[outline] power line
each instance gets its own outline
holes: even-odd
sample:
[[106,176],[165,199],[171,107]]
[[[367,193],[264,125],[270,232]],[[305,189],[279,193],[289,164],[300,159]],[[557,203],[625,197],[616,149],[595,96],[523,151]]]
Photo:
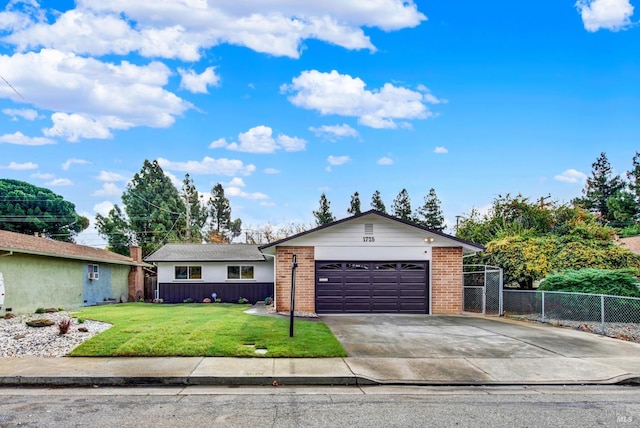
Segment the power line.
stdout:
[[13,87],[1,74],[0,77],[10,88],[24,100],[25,100],[24,96]]

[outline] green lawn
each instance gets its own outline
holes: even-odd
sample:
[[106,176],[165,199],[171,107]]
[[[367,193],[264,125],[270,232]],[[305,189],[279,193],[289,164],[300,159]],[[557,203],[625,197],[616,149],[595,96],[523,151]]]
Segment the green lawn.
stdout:
[[[336,357],[347,356],[344,350],[325,323],[315,321],[295,320],[295,338],[289,338],[289,320],[285,318],[250,315],[243,313],[250,306],[227,304],[186,304],[170,305],[135,303],[84,307],[73,314],[77,317],[111,323],[113,327],[85,342],[72,351],[71,356],[202,356],[243,357]],[[256,354],[254,349],[266,349],[267,353],[263,355]]]

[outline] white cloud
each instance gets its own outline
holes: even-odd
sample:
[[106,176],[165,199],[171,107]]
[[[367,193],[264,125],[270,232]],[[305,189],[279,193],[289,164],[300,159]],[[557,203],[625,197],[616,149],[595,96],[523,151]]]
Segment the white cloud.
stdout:
[[434,149],[434,153],[439,154],[447,154],[449,150],[442,146],[438,146]]
[[349,156],[335,156],[332,155],[328,156],[327,161],[330,165],[335,166],[343,165],[351,160]]
[[34,173],[30,175],[33,178],[46,180],[50,180],[54,178],[55,177],[53,174],[49,173]]
[[238,177],[234,177],[227,185],[231,187],[245,187],[245,184],[243,179]]
[[581,182],[587,179],[587,175],[581,172],[574,169],[568,169],[561,173],[555,176],[555,180],[565,182],[572,183]]
[[92,193],[91,196],[120,196],[123,192],[123,190],[118,187],[115,183],[104,183],[101,189],[98,190]]
[[50,181],[46,183],[46,185],[53,186],[69,186],[73,185],[73,183],[70,179],[58,178]]
[[216,159],[209,157],[204,157],[202,161],[173,162],[163,158],[157,158],[158,163],[163,169],[176,171],[187,172],[191,174],[203,174],[231,176],[240,175],[247,176],[254,172],[256,168],[253,164],[244,165],[242,161],[223,158]]
[[259,205],[263,207],[272,207],[276,205],[274,202],[270,201],[261,201]]
[[180,88],[183,88],[193,93],[197,93],[208,94],[208,86],[218,86],[221,78],[215,72],[215,67],[208,67],[202,74],[198,74],[193,70],[189,70],[178,68],[178,72],[181,77]]
[[379,159],[378,158],[377,163],[379,165],[390,165],[394,164],[394,160],[389,157],[383,157]]
[[400,126],[411,126],[404,122],[397,123],[398,120],[424,119],[435,115],[425,105],[439,101],[433,95],[395,86],[389,83],[384,84],[382,88],[371,90],[365,89],[366,83],[359,78],[354,78],[349,75],[339,74],[336,70],[326,73],[313,70],[303,72],[293,79],[291,85],[281,85],[281,92],[291,94],[288,98],[291,103],[298,107],[315,110],[324,115],[334,114],[344,116],[357,117],[360,124],[374,128],[396,128]]
[[99,176],[96,177],[98,180],[106,182],[110,182],[127,181],[127,178],[117,173],[101,170]]
[[229,143],[223,138],[213,141],[208,148],[225,148],[229,150],[259,154],[270,154],[282,149],[288,152],[292,152],[305,150],[306,146],[306,140],[281,134],[274,138],[272,128],[261,125],[252,128],[245,132],[238,135],[238,142]]
[[38,165],[32,162],[21,163],[17,163],[12,161],[6,166],[0,166],[0,169],[19,170],[28,170],[37,169]]
[[109,212],[114,206],[113,202],[107,201],[103,201],[93,206],[93,210],[96,214],[100,214],[103,216],[107,216]]
[[229,187],[225,189],[225,196],[238,197],[254,200],[264,200],[269,198],[267,195],[259,192],[255,192],[251,193],[243,191],[240,187]]
[[581,15],[583,21],[584,27],[587,31],[594,32],[604,28],[613,31],[618,31],[627,28],[632,25],[631,18],[635,9],[631,4],[630,0],[578,0],[575,5]]
[[91,163],[91,162],[87,160],[74,158],[70,158],[64,163],[61,166],[63,170],[68,170],[73,164],[80,165],[86,165]]
[[41,47],[76,52],[80,54],[102,56],[110,54],[125,55],[134,52],[147,57],[175,58],[195,63],[203,51],[223,43],[244,46],[255,51],[280,56],[299,57],[305,39],[316,39],[348,49],[376,49],[362,28],[376,27],[386,31],[390,31],[417,26],[426,19],[412,0],[378,0],[374,2],[348,1],[301,2],[296,0],[261,1],[241,0],[230,2],[212,2],[180,0],[166,0],[162,2],[134,2],[127,0],[83,0],[77,2],[76,8],[57,15],[55,21],[51,23],[45,17],[29,20],[16,13],[9,15],[7,24],[13,31],[3,41],[17,45],[19,50],[36,49]]
[[6,108],[2,110],[3,114],[10,116],[13,120],[17,120],[18,117],[29,121],[33,121],[39,118],[43,118],[43,116],[39,115],[37,111],[32,109],[12,109]]
[[340,139],[348,137],[352,137],[356,138],[359,137],[359,133],[355,129],[350,126],[346,124],[340,125],[324,125],[317,128],[315,127],[309,127],[309,130],[313,132],[317,136],[325,139],[331,141],[336,141]]
[[[12,56],[0,55],[0,67],[3,71],[3,76],[35,107],[56,112],[51,117],[54,126],[43,131],[46,136],[61,136],[70,141],[76,141],[81,138],[112,138],[111,129],[128,129],[135,126],[145,126],[159,128],[171,126],[177,117],[193,106],[189,103],[163,88],[168,82],[171,70],[157,60],[141,66],[124,61],[119,64],[102,62],[96,59],[79,57],[74,54],[48,49],[43,49],[38,52],[17,53]],[[21,101],[12,89],[5,85],[0,85],[0,97]],[[38,70],[38,73],[25,73],[24,70]]]
[[281,171],[277,169],[273,168],[266,168],[262,171],[266,174],[279,174]]
[[0,135],[0,144],[4,143],[9,144],[21,145],[30,146],[36,146],[52,144],[56,144],[56,141],[48,138],[40,137],[28,137],[18,131],[12,134]]

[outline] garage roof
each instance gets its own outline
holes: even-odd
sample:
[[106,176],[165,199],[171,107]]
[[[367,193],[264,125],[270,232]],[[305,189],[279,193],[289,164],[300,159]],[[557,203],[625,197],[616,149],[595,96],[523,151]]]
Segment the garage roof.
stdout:
[[403,220],[376,210],[370,210],[365,212],[324,225],[291,236],[259,247],[260,250],[268,249],[285,243],[289,241],[327,229],[337,225],[358,219],[368,216],[376,216],[397,222],[414,228],[418,230],[442,237],[462,247],[465,253],[473,253],[486,250],[486,248],[480,245],[440,232],[410,221]]
[[265,258],[257,245],[241,244],[166,244],[155,252],[146,257],[144,261],[151,262],[181,262],[198,261],[202,262],[209,261],[232,261],[236,262],[243,261],[265,261]]

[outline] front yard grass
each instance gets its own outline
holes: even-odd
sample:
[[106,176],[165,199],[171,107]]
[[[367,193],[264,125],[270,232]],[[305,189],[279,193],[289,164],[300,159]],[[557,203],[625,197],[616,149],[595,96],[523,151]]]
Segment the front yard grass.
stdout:
[[[134,303],[82,308],[73,314],[77,317],[111,323],[113,327],[81,344],[71,352],[71,356],[105,357],[109,356],[128,357],[193,356],[226,357],[337,357],[346,356],[344,349],[324,323],[315,321],[295,320],[294,338],[289,338],[289,322],[287,318],[261,316],[245,314],[248,305],[218,304],[188,304],[166,305]],[[256,354],[255,349],[267,349],[266,355]]]

